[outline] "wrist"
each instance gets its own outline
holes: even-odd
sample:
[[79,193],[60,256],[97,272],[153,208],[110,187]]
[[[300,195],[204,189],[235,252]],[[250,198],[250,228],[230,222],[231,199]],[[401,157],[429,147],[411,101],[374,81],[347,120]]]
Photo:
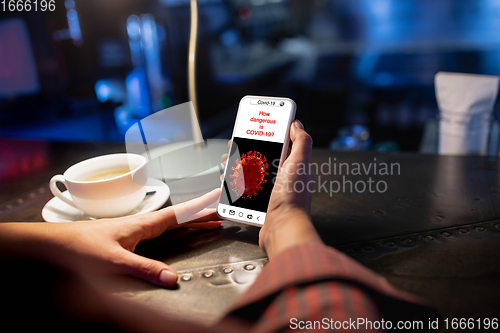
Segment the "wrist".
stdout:
[[303,243],[316,243],[323,244],[312,223],[309,214],[303,210],[298,208],[295,208],[284,211],[273,211],[266,216],[266,223],[261,231],[260,240],[260,244],[270,259],[287,248]]
[[45,253],[49,243],[51,233],[50,229],[51,225],[47,223],[30,223],[15,222],[11,223],[0,223],[0,234],[1,252],[6,256],[12,258],[19,258],[45,260],[47,254]]

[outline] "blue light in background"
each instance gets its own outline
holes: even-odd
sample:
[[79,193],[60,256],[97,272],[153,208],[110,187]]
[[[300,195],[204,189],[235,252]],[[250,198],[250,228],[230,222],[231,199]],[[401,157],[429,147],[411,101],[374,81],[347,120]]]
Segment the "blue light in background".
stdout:
[[132,111],[135,117],[140,118],[144,118],[150,114],[151,114],[151,106],[150,97],[148,89],[148,85],[147,76],[144,70],[140,68],[138,68],[127,75],[126,82],[126,87],[129,99],[129,104]]
[[120,79],[103,79],[97,81],[94,87],[97,98],[99,102],[103,103],[109,100],[116,103],[127,103],[127,98],[126,89],[124,85]]
[[68,23],[69,33],[74,45],[79,47],[83,45],[83,41],[78,14],[75,8],[75,4],[74,0],[65,0],[65,6],[67,10],[67,19]]
[[107,83],[104,81],[100,80],[98,81],[97,81],[95,85],[95,89],[98,100],[102,103],[108,100],[111,94],[111,90]]

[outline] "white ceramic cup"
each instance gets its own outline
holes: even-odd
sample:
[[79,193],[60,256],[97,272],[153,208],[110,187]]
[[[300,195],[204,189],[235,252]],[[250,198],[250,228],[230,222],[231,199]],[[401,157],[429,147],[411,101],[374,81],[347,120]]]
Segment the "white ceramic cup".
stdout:
[[[63,175],[55,175],[50,181],[50,189],[54,196],[71,206],[76,207],[92,217],[99,218],[124,216],[136,208],[145,199],[147,176],[146,167],[147,159],[139,154],[118,154],[106,155],[93,158],[77,163],[66,170]],[[102,180],[86,181],[86,179],[94,175],[114,170],[123,170],[124,168],[130,171],[116,177]],[[57,182],[63,183],[71,196],[65,196],[57,187]]]

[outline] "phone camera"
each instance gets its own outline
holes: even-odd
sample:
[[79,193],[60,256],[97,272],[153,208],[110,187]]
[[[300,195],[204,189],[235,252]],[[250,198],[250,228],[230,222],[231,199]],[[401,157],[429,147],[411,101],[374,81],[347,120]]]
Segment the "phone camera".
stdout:
[[280,106],[284,106],[285,102],[284,104],[284,101],[281,101],[280,104]]

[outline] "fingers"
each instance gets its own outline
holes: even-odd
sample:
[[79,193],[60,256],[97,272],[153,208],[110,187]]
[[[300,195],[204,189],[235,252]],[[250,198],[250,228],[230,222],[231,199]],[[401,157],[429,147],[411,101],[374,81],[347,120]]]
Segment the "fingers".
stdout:
[[226,166],[228,157],[228,154],[226,153],[221,156],[221,161],[224,166]]
[[193,221],[207,216],[214,213],[209,210],[203,210],[207,207],[219,199],[221,192],[219,188],[218,188],[198,198],[176,205],[172,207],[176,217],[177,224],[180,224]]
[[186,223],[182,225],[182,228],[188,228],[205,229],[207,230],[212,229],[216,229],[220,227],[221,225],[221,221],[207,221],[209,222],[191,223]]
[[208,208],[200,211],[190,216],[185,223],[204,222],[215,221],[219,221],[220,219],[216,211],[216,209],[212,208]]
[[290,137],[293,143],[291,151],[289,157],[297,161],[308,163],[311,155],[313,142],[311,137],[304,129],[303,125],[296,119],[292,124],[290,131]]
[[[225,167],[227,163],[228,155],[227,153],[226,153],[221,156],[221,162],[224,166]],[[220,180],[222,183],[223,179],[224,174],[221,174],[220,176]]]
[[217,213],[215,209],[205,209],[201,211],[190,216],[187,221],[183,224],[178,227],[187,228],[210,229],[215,229],[221,226],[220,218]]
[[216,189],[202,196],[189,201],[153,212],[134,217],[135,223],[141,226],[141,240],[151,239],[158,236],[167,230],[179,227],[179,224],[190,222],[218,221],[219,217],[214,215],[214,210],[203,210],[208,206],[216,201],[220,195],[220,189]]
[[128,251],[124,250],[122,254],[121,254],[123,261],[120,268],[125,274],[129,274],[148,281],[155,284],[163,286],[173,286],[177,284],[177,273],[167,265],[165,263],[140,256]]

